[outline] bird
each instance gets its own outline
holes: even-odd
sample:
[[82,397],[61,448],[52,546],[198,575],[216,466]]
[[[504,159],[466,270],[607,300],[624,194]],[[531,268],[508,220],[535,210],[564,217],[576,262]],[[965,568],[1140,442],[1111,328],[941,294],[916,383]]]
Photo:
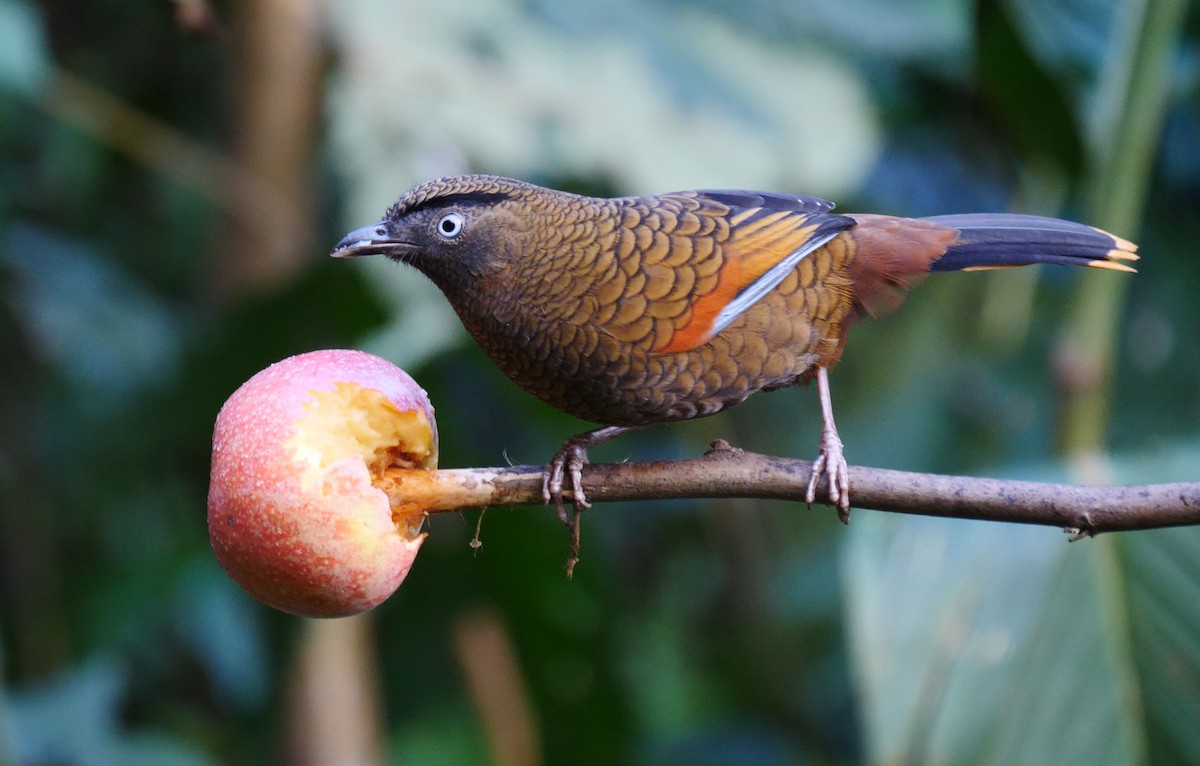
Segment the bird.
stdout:
[[[753,394],[816,380],[823,427],[805,498],[811,507],[821,478],[828,479],[828,497],[844,522],[850,517],[850,476],[833,411],[829,372],[841,359],[851,325],[895,308],[907,290],[930,272],[982,270],[1046,263],[1132,272],[1138,246],[1098,228],[1057,218],[1003,213],[971,213],[912,218],[878,214],[834,214],[834,203],[815,197],[747,190],[702,190],[613,198],[582,196],[500,176],[462,175],[427,181],[408,190],[378,222],[348,233],[331,252],[337,258],[380,255],[417,268],[442,291],[472,337],[511,380],[551,406],[600,427],[569,438],[545,466],[542,497],[570,525],[589,504],[581,483],[589,449],[639,427],[712,415],[740,403]],[[563,494],[569,489],[573,511],[568,515]]]

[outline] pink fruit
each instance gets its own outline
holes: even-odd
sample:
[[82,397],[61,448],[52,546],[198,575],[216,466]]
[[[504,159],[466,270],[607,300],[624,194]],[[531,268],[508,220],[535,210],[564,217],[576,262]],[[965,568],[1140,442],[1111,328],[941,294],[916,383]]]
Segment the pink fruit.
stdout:
[[432,407],[424,391],[405,372],[378,357],[352,350],[325,350],[298,355],[279,362],[253,376],[226,401],[216,419],[208,505],[209,533],[216,558],[228,574],[254,597],[281,610],[313,617],[345,616],[370,609],[391,595],[405,578],[424,539],[422,514],[394,513],[386,494],[371,483],[389,466],[435,469],[437,460],[437,436]]

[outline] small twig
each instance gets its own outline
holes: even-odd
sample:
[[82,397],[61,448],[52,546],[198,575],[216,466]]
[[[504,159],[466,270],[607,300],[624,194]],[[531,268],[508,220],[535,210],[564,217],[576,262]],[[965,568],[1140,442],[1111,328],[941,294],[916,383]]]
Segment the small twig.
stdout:
[[[913,473],[851,465],[849,486],[855,508],[932,516],[1057,526],[1078,538],[1109,532],[1200,524],[1200,482],[1108,487],[1083,486]],[[738,497],[803,501],[812,463],[745,452],[719,441],[702,457],[679,461],[585,465],[582,485],[592,503],[665,498]],[[389,495],[396,514],[449,512],[468,507],[542,505],[542,466],[517,466],[502,468],[480,468],[428,471],[392,468],[375,483]],[[827,484],[822,480],[817,493],[818,502],[828,504]]]
[[474,536],[468,545],[475,551],[482,547],[481,532],[483,519],[488,507],[485,506],[480,508],[480,512],[476,524]]
[[574,570],[579,561],[579,553],[581,545],[581,531],[582,511],[577,507],[572,509],[567,561],[565,568],[566,574],[568,578],[573,578]]

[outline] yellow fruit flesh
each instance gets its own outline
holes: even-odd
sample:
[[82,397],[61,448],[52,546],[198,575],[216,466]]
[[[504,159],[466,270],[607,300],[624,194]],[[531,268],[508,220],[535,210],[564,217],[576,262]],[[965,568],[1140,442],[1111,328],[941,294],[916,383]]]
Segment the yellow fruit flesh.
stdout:
[[[331,489],[325,480],[328,469],[347,457],[358,457],[364,462],[373,481],[391,467],[435,469],[437,457],[432,428],[424,412],[419,410],[400,410],[380,392],[351,382],[338,382],[333,390],[309,391],[311,400],[304,404],[306,414],[294,422],[294,434],[286,445],[294,460],[303,466],[302,487],[307,491],[319,486],[326,495]],[[411,520],[406,519],[403,527],[412,528]]]

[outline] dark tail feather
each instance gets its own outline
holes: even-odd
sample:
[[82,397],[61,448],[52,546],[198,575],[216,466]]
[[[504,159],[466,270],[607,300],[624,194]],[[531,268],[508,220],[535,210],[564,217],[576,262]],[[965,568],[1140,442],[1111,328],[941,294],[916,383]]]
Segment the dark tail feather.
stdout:
[[1138,260],[1135,244],[1088,225],[1051,218],[1011,214],[962,214],[929,217],[921,219],[940,227],[948,227],[958,231],[958,236],[942,256],[931,264],[930,271],[980,270],[1043,263],[1091,267],[1130,272],[1136,271],[1124,262]]

